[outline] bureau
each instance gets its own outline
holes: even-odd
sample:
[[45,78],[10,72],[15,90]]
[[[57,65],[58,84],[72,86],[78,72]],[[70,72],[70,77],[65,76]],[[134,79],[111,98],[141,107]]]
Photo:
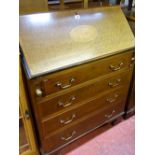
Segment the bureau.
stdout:
[[53,154],[60,149],[78,138],[92,131],[106,123],[118,118],[124,114],[126,102],[129,91],[130,84],[133,73],[134,63],[134,37],[130,28],[120,7],[116,6],[114,7],[96,8],[90,9],[66,11],[52,13],[48,13],[20,16],[20,44],[23,67],[25,71],[26,80],[30,99],[30,104],[36,127],[40,149],[42,154]]

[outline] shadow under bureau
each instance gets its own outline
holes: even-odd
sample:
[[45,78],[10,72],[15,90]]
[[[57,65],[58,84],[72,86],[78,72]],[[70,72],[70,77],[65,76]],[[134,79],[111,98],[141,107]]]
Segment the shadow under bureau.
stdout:
[[27,83],[30,101],[38,135],[39,144],[42,154],[52,154],[69,143],[86,134],[100,126],[117,118],[123,115],[125,110],[125,106],[133,73],[134,63],[134,37],[130,28],[119,6],[115,7],[111,7],[66,11],[52,13],[48,13],[20,16],[20,45],[21,49],[23,66],[27,79]]

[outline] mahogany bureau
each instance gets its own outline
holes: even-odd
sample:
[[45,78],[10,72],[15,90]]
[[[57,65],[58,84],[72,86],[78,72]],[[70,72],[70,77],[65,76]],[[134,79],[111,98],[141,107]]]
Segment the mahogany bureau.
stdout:
[[114,7],[96,8],[90,9],[66,11],[52,13],[48,13],[20,16],[20,43],[23,67],[27,78],[27,84],[31,103],[32,111],[36,125],[36,131],[39,137],[39,144],[42,154],[52,154],[66,145],[80,137],[92,131],[106,123],[111,121],[123,115],[124,114],[126,101],[129,91],[130,84],[134,66],[134,37],[125,17],[120,7],[116,6]]

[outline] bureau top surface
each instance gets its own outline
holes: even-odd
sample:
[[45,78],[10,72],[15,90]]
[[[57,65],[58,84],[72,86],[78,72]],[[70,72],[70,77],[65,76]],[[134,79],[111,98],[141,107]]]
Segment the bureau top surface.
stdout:
[[20,26],[20,44],[24,57],[24,61],[29,78],[35,77],[63,69],[80,64],[101,58],[107,56],[118,53],[123,51],[134,47],[134,38],[133,34],[121,9],[118,5],[114,7],[104,7],[89,9],[77,10],[56,12],[54,13],[45,13],[29,15],[20,16],[19,22]]

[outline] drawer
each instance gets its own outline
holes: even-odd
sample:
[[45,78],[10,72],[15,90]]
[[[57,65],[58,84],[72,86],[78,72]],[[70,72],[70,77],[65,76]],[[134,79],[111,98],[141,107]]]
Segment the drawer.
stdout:
[[60,112],[65,110],[74,106],[76,106],[89,99],[89,100],[97,95],[101,93],[105,93],[106,91],[110,91],[123,86],[128,86],[129,85],[132,72],[132,70],[128,70],[130,71],[124,71],[121,73],[114,76],[113,75],[109,77],[105,78],[101,78],[98,80],[88,85],[78,89],[73,90],[67,93],[66,92],[62,95],[58,96],[56,96],[48,101],[45,101],[45,99],[42,100],[42,102],[37,104],[41,118],[47,117],[47,116],[55,113],[56,112]]
[[93,113],[88,117],[86,117],[80,120],[75,124],[75,123],[64,129],[62,127],[62,129],[57,131],[42,141],[42,146],[46,153],[47,152],[57,149],[57,148],[62,147],[66,144],[67,144],[81,136],[104,124],[105,123],[109,120],[113,118],[117,115],[125,113],[124,112],[124,105],[120,102],[115,106],[111,106],[106,109],[101,109]]
[[111,106],[115,107],[118,102],[121,102],[123,106],[125,103],[127,92],[127,88],[122,88],[124,89],[118,89],[114,91],[110,92],[106,94],[100,94],[90,101],[82,104],[82,105],[79,106],[68,110],[63,113],[58,113],[58,114],[51,117],[48,117],[42,121],[43,124],[44,136],[48,136],[50,133],[55,131],[68,125],[69,124],[73,123],[85,116],[89,115],[90,113],[100,109],[104,109],[109,106]]
[[69,88],[87,81],[100,76],[105,75],[109,73],[118,72],[116,71],[122,70],[126,68],[129,68],[132,63],[133,54],[135,54],[131,51],[127,51],[129,52],[126,52],[109,57],[95,61],[75,67],[65,70],[54,73],[47,76],[41,77],[32,81],[33,85],[35,82],[35,88],[34,92],[35,92],[37,97],[41,97]]

